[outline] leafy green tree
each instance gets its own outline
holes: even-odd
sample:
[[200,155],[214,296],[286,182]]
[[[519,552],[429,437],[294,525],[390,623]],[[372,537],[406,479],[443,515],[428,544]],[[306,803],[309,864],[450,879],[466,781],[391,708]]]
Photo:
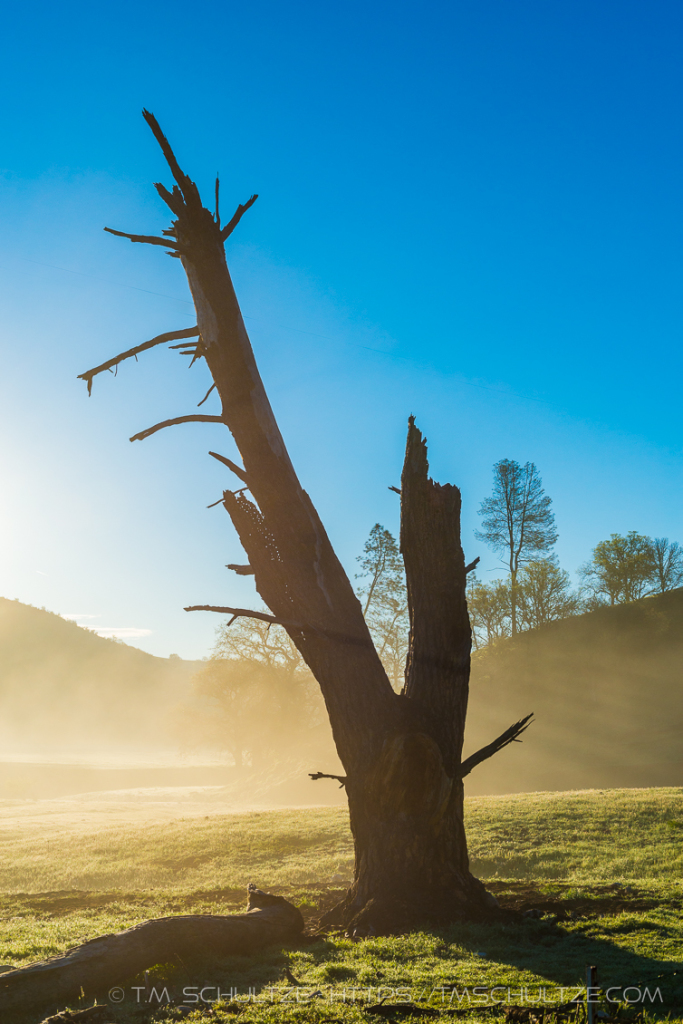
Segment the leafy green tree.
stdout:
[[511,631],[510,606],[510,580],[493,580],[489,584],[479,580],[475,575],[468,580],[467,602],[472,630],[473,645],[476,649],[490,644],[501,638],[509,636]]
[[545,494],[540,476],[534,463],[527,462],[522,466],[514,460],[505,459],[495,464],[493,472],[493,493],[481,503],[479,514],[482,518],[482,530],[475,533],[476,537],[502,554],[510,572],[510,620],[512,635],[518,631],[518,574],[522,565],[549,551],[557,539],[550,497]]
[[569,573],[561,568],[553,558],[533,560],[521,568],[518,579],[518,603],[519,619],[524,629],[536,628],[554,620],[565,618],[578,613],[581,609],[581,601],[579,595],[572,591]]
[[389,530],[378,523],[372,527],[361,554],[357,559],[361,570],[355,579],[363,581],[358,591],[363,607],[363,613],[368,624],[374,642],[394,689],[399,691],[403,685],[403,676],[408,647],[409,629],[408,604],[403,560],[395,539]]
[[666,538],[656,538],[650,541],[651,575],[651,584],[654,592],[663,593],[683,586],[683,550],[677,542],[671,542]]
[[653,577],[653,565],[652,540],[632,530],[625,536],[613,533],[609,540],[599,542],[593,550],[591,559],[579,568],[579,574],[593,604],[618,604],[636,600],[650,591]]
[[[520,569],[517,581],[517,629],[532,629],[554,620],[564,618],[578,613],[582,606],[579,595],[572,591],[570,577],[553,559],[539,559],[528,563]],[[487,584],[474,577],[468,585],[467,598],[475,649],[512,634],[511,611],[511,585],[509,579],[493,581]]]

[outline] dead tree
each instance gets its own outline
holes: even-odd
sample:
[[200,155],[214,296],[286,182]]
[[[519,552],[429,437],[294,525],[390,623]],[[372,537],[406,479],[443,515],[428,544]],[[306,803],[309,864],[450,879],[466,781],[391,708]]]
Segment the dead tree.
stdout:
[[253,574],[257,591],[272,614],[211,604],[194,605],[185,610],[264,618],[285,627],[322,689],[344,775],[355,847],[355,876],[351,890],[331,918],[359,934],[390,931],[428,920],[445,920],[485,914],[493,901],[469,870],[463,815],[463,779],[476,765],[519,737],[532,717],[524,718],[479,752],[462,761],[470,665],[471,632],[465,596],[466,567],[460,540],[460,492],[454,485],[440,485],[429,479],[426,443],[411,417],[401,487],[401,550],[405,561],[410,609],[410,644],[403,693],[394,693],[374,647],[359,602],[310,499],[297,478],[260,377],[228,269],[223,245],[257,196],[252,196],[222,227],[218,207],[218,180],[215,213],[203,206],[196,184],[182,171],[154,116],[144,111],[145,118],[163,152],[175,182],[171,192],[161,184],[154,186],[176,218],[161,237],[112,232],[133,241],[163,246],[183,264],[197,313],[197,327],[163,334],[80,375],[91,389],[94,376],[153,345],[181,339],[174,347],[206,361],[221,405],[221,416],[183,415],[155,425],[131,437],[139,441],[168,426],[194,421],[223,423],[230,430],[244,465],[212,452],[237,478],[239,487],[225,490],[222,499],[249,560],[236,571]]

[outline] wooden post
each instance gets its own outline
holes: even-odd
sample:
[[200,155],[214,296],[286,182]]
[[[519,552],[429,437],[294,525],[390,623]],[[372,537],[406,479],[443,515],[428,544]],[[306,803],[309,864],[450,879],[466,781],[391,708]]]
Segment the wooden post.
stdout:
[[597,968],[594,966],[587,966],[586,971],[586,996],[587,1018],[587,1024],[595,1024],[595,1019],[596,1015],[595,1008],[595,1002],[597,999]]

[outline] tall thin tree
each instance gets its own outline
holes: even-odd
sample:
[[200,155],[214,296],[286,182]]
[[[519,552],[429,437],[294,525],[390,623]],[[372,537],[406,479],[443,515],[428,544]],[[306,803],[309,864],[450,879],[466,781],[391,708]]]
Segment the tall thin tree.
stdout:
[[534,463],[527,462],[522,466],[514,460],[505,459],[495,464],[493,472],[493,494],[482,502],[478,513],[482,518],[482,531],[476,531],[476,537],[504,555],[510,574],[510,604],[511,630],[514,635],[518,629],[518,573],[522,565],[549,551],[557,539],[550,497],[545,494],[540,476]]
[[380,524],[375,524],[364,546],[363,552],[357,559],[362,572],[356,574],[356,579],[362,581],[358,591],[363,607],[363,613],[383,665],[395,690],[401,690],[407,652],[409,627],[407,594],[403,562],[398,545],[392,534]]

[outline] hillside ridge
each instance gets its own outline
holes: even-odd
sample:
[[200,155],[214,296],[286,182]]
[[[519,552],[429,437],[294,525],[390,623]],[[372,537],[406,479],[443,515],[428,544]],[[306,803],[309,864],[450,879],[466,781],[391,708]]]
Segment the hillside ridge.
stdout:
[[474,749],[532,710],[537,718],[525,735],[523,745],[509,748],[478,769],[467,782],[469,793],[494,793],[593,788],[682,785],[683,777],[683,587],[670,592],[560,620],[497,642],[473,654],[466,750]]
[[202,663],[174,658],[160,658],[124,643],[102,637],[53,612],[0,597],[0,740],[5,750],[102,746],[157,746],[162,740],[166,711],[186,693],[192,675]]

